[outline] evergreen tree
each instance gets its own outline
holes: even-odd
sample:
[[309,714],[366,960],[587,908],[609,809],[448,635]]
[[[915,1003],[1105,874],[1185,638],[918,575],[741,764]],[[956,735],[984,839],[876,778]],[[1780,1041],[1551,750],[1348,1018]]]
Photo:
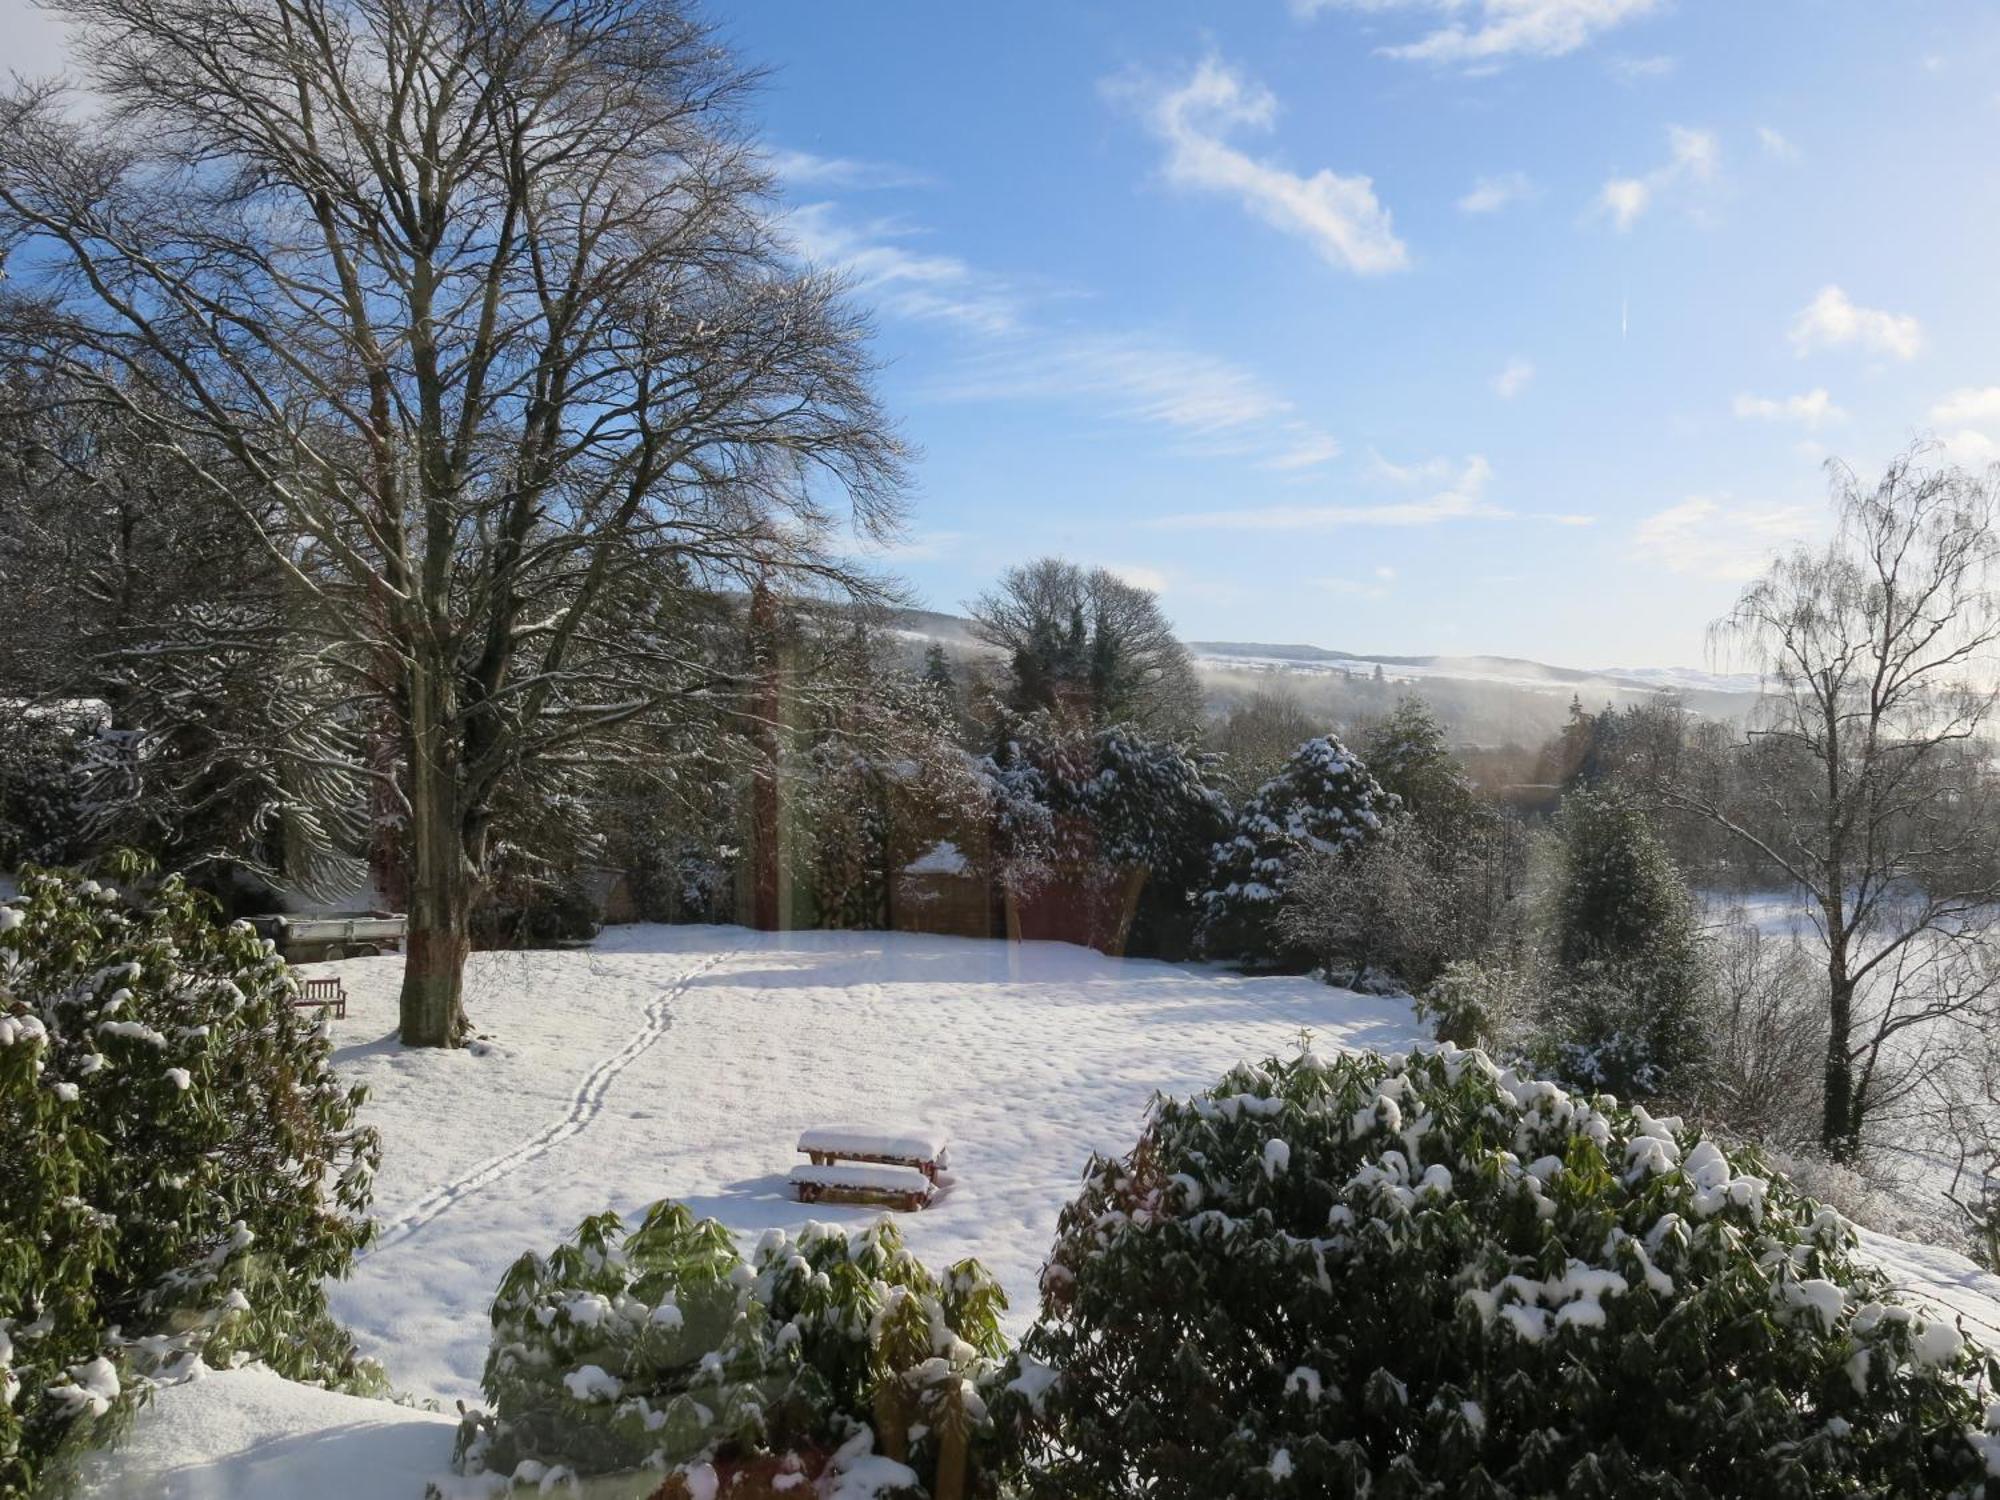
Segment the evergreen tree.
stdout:
[[1367,732],[1360,747],[1362,758],[1384,791],[1394,795],[1419,825],[1442,837],[1449,838],[1481,818],[1484,811],[1475,788],[1452,752],[1442,723],[1424,700],[1411,693],[1401,698],[1390,714]]
[[956,705],[958,693],[958,684],[950,657],[941,643],[933,642],[926,650],[923,680],[944,703]]
[[1626,794],[1578,792],[1565,799],[1559,822],[1558,871],[1550,917],[1550,953],[1554,968],[1545,1033],[1549,1064],[1578,1082],[1635,1097],[1667,1094],[1683,1098],[1699,1086],[1707,1067],[1704,972],[1693,897],[1642,807]]
[[1309,855],[1349,852],[1376,834],[1399,804],[1383,790],[1362,760],[1331,735],[1307,740],[1294,752],[1280,773],[1262,786],[1237,812],[1231,833],[1213,849],[1213,870],[1203,899],[1199,943],[1207,952],[1257,963],[1297,962],[1307,957],[1279,937],[1275,921],[1296,872]]

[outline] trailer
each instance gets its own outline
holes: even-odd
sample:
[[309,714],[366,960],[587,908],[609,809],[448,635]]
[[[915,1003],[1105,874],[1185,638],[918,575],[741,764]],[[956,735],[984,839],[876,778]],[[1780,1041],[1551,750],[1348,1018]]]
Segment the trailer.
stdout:
[[269,916],[252,919],[256,931],[273,942],[282,956],[291,962],[300,963],[377,955],[386,951],[400,951],[407,936],[407,916],[380,912],[340,912]]

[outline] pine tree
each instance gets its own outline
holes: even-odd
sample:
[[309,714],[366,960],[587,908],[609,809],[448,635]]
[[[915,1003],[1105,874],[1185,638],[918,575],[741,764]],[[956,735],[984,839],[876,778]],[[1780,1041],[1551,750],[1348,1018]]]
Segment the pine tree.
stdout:
[[1237,813],[1231,833],[1212,850],[1213,871],[1203,900],[1199,942],[1207,952],[1257,963],[1297,962],[1302,957],[1278,936],[1275,920],[1296,872],[1308,855],[1346,853],[1374,836],[1397,809],[1396,799],[1383,790],[1362,760],[1331,735],[1306,741],[1295,751],[1279,774],[1263,785]]

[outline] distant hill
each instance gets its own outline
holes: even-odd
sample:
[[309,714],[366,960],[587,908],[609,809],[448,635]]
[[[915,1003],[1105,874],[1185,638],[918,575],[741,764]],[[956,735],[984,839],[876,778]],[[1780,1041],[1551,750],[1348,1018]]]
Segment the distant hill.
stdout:
[[[1573,696],[1594,710],[1608,703],[1618,709],[1673,694],[1693,712],[1720,718],[1741,719],[1755,700],[1759,683],[1754,674],[1721,674],[1686,668],[1570,668],[1499,655],[1440,656],[1349,652],[1314,645],[1194,640],[1187,643],[1206,686],[1211,710],[1220,714],[1254,691],[1281,686],[1343,729],[1382,715],[1398,696],[1412,692],[1426,698],[1462,744],[1534,743],[1562,724]],[[965,618],[933,611],[905,610],[894,613],[891,625],[911,641],[938,641],[958,654],[987,654]]]

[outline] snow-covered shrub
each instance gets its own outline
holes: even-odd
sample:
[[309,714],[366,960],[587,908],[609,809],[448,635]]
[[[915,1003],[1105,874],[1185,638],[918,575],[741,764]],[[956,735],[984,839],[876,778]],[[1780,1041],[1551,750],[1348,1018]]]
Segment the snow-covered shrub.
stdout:
[[1235,1069],[1209,1094],[1161,1102],[1131,1155],[1093,1164],[1042,1276],[1042,1313],[1010,1366],[993,1415],[1012,1442],[1006,1475],[1034,1498],[1389,1495],[1396,1497],[1978,1496],[2000,1448],[1981,1414],[2000,1366],[1967,1345],[1951,1321],[1898,1306],[1883,1275],[1858,1258],[1845,1220],[1673,1121],[1497,1070],[1483,1053],[1448,1046],[1407,1056],[1300,1057]]
[[1351,986],[1420,992],[1451,964],[1487,953],[1504,918],[1504,903],[1482,857],[1490,831],[1469,827],[1452,843],[1410,817],[1390,820],[1380,835],[1351,850],[1310,853],[1297,865],[1274,927],[1282,948],[1304,950],[1331,979]]
[[1230,834],[1215,846],[1210,884],[1202,899],[1200,937],[1204,950],[1217,955],[1264,962],[1311,955],[1288,954],[1276,931],[1276,919],[1296,873],[1308,855],[1348,853],[1375,835],[1397,806],[1356,755],[1330,735],[1306,741],[1292,755],[1281,772],[1266,783],[1238,810]]
[[1502,958],[1456,960],[1448,964],[1414,1000],[1419,1018],[1429,1023],[1437,1039],[1506,1056],[1514,1055],[1530,1006],[1528,995],[1530,975]]
[[[359,1096],[337,1084],[324,1035],[291,1002],[298,992],[287,966],[247,926],[215,924],[207,901],[171,878],[137,894],[69,875],[29,872],[18,901],[0,907],[0,1459],[0,1495],[53,1492],[77,1449],[108,1434],[132,1400],[135,1380],[198,1354],[214,1364],[253,1354],[288,1376],[362,1385],[372,1378],[326,1310],[323,1281],[344,1274],[370,1230],[365,1214],[378,1148],[373,1132],[354,1125]],[[116,877],[130,883],[144,872],[124,861]]]
[[952,1500],[968,1495],[970,1447],[987,1426],[980,1388],[1004,1352],[997,1321],[1005,1297],[985,1270],[970,1260],[935,1278],[908,1252],[888,1219],[856,1234],[816,1223],[795,1239],[773,1230],[746,1264],[725,1227],[663,1200],[629,1236],[615,1213],[593,1217],[549,1257],[525,1254],[504,1277],[491,1313],[495,1332],[482,1382],[492,1410],[469,1413],[461,1427],[457,1455],[461,1470],[535,1486],[573,1476],[625,1476],[592,1486],[592,1495],[711,1497],[754,1482],[811,1496],[813,1483],[878,1481],[882,1493]]
[[46,864],[72,857],[83,842],[89,814],[84,801],[84,769],[88,752],[86,737],[91,727],[82,708],[70,714],[58,709],[26,709],[16,700],[0,702],[0,872],[25,864]]
[[1003,719],[1000,751],[973,763],[986,789],[994,878],[1017,902],[1040,896],[1086,918],[1075,936],[1121,952],[1136,917],[1144,916],[1146,945],[1157,952],[1171,928],[1191,926],[1194,895],[1206,872],[1206,856],[1226,813],[1221,797],[1207,783],[1207,764],[1174,741],[1153,738],[1126,724],[1087,728],[1042,713]]

